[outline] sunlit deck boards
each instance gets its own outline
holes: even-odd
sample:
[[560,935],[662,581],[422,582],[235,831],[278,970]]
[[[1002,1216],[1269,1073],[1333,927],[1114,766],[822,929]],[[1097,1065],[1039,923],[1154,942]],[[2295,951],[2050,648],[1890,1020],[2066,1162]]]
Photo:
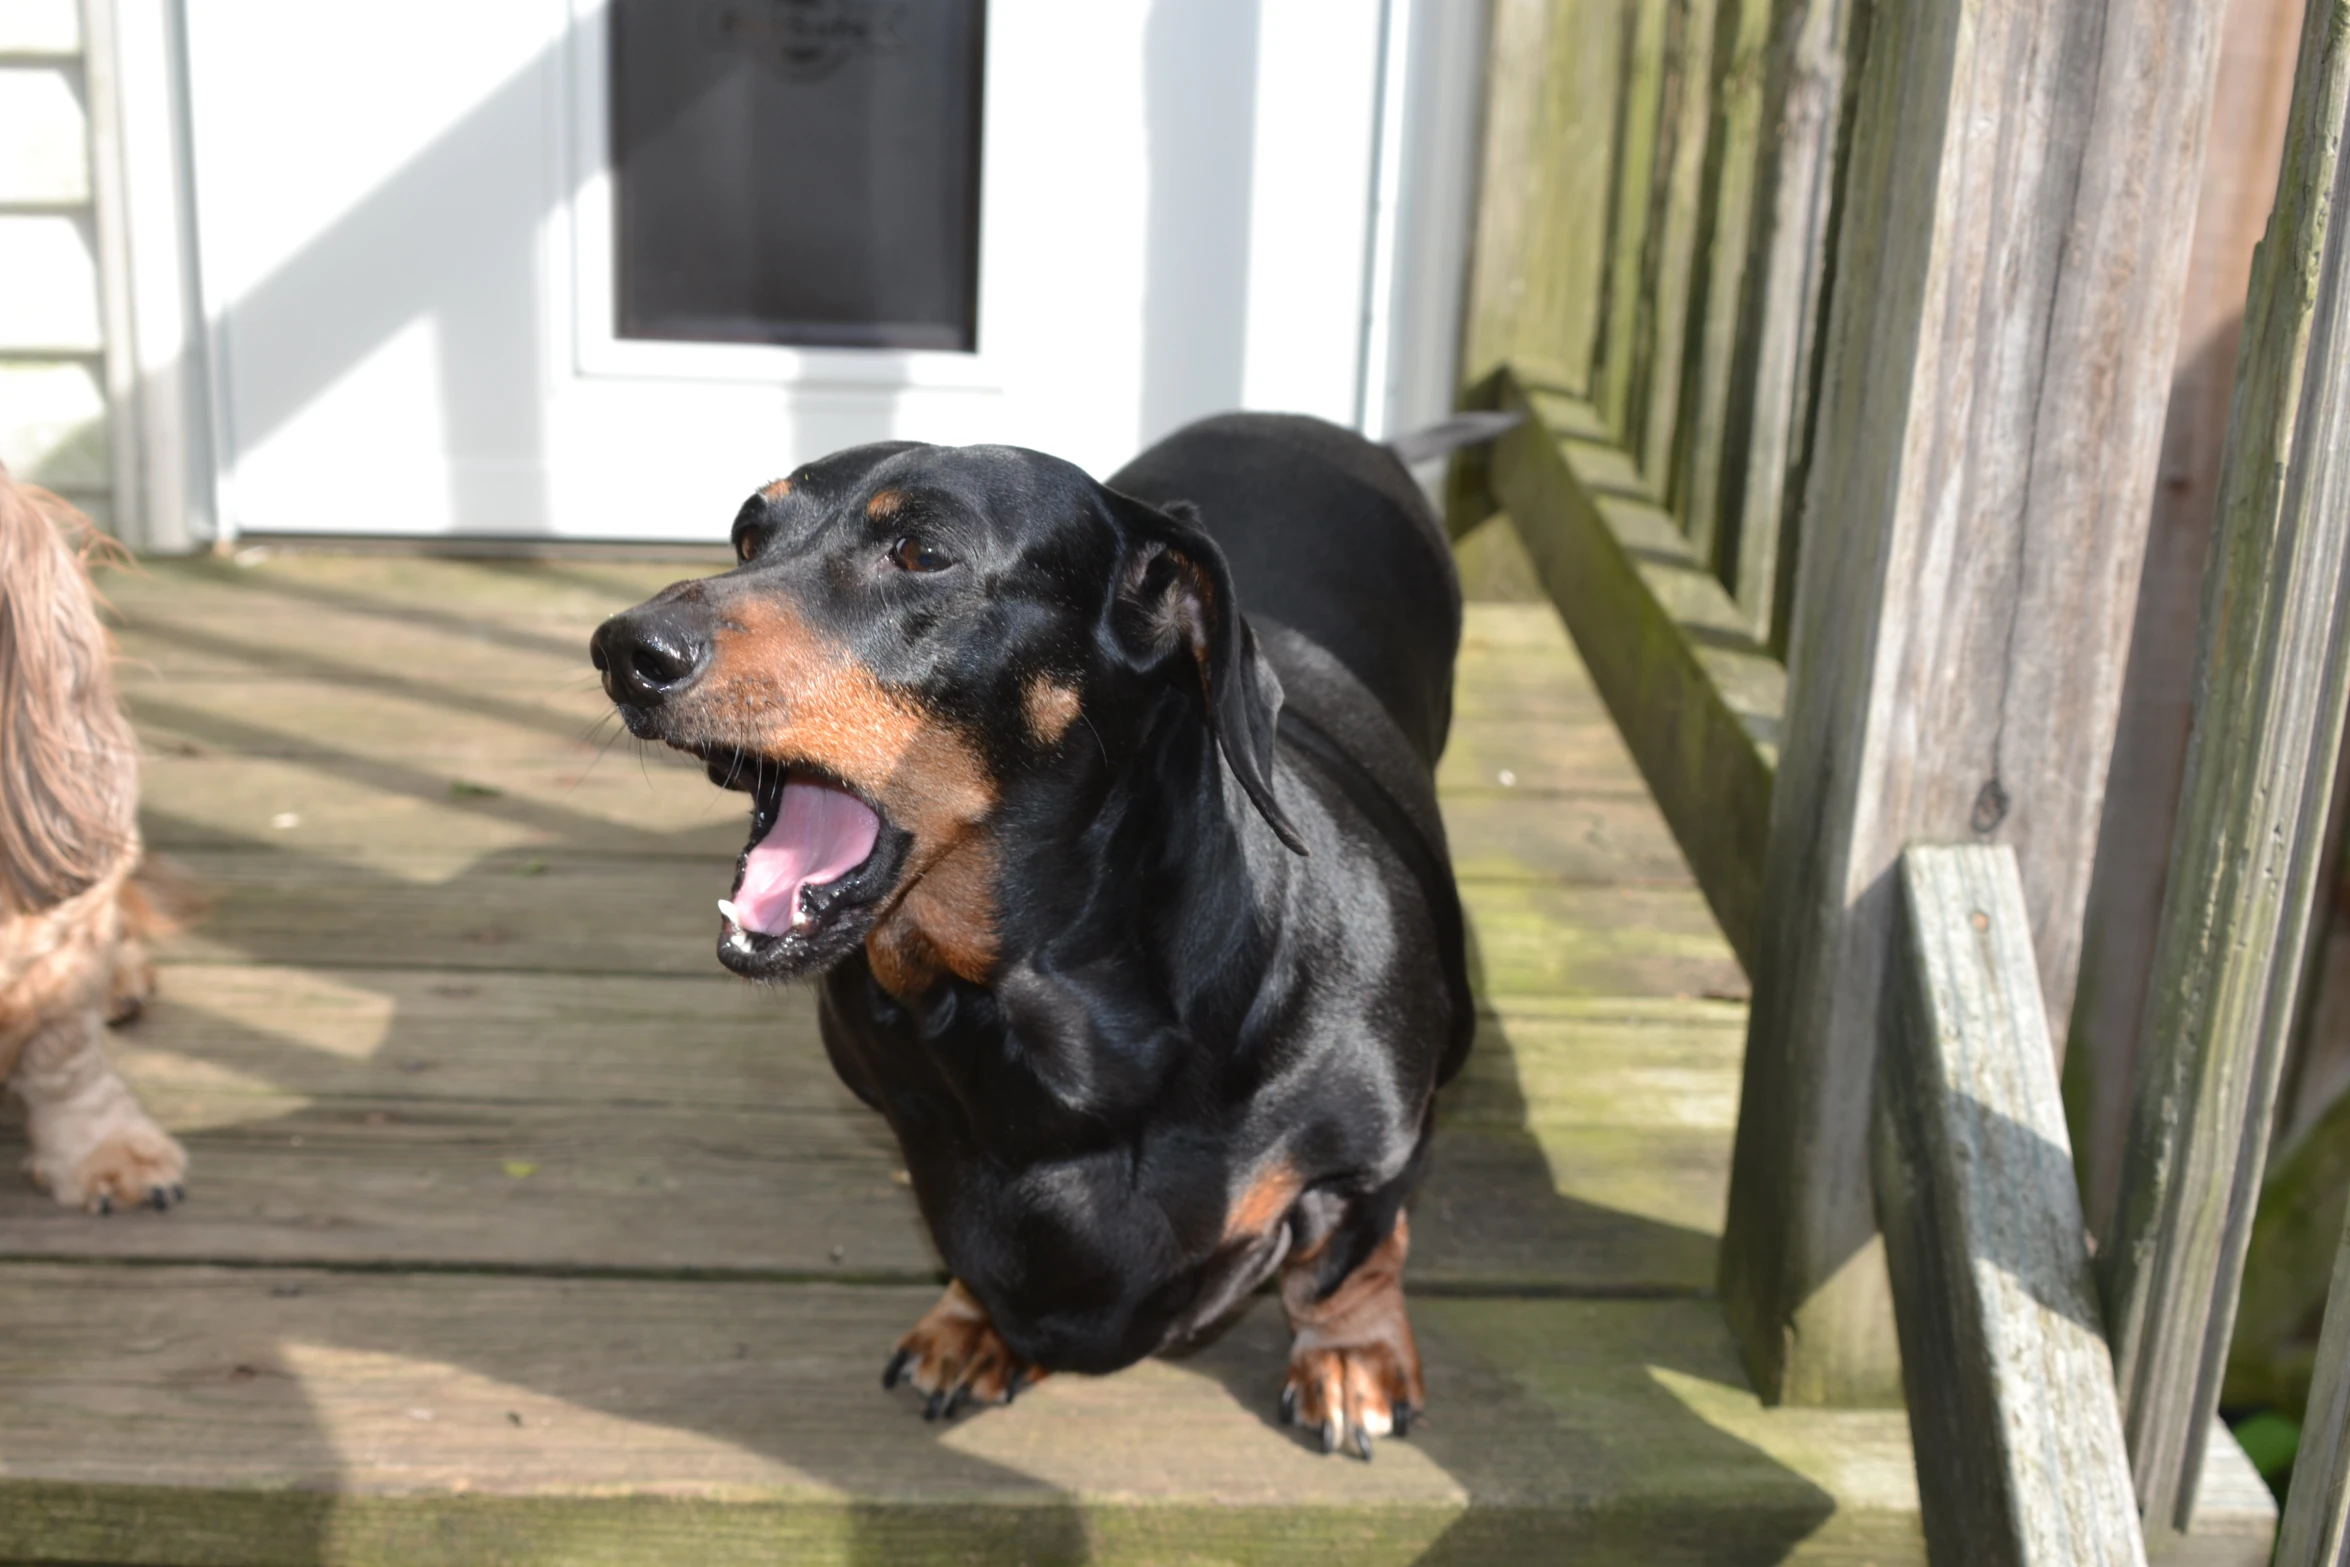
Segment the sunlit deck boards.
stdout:
[[803,994],[754,992],[715,969],[713,904],[742,834],[741,808],[686,768],[604,743],[583,639],[598,617],[683,569],[290,556],[250,567],[197,563],[109,581],[147,759],[147,831],[217,898],[211,918],[170,947],[161,1003],[115,1043],[146,1102],[193,1150],[192,1202],[173,1215],[69,1216],[13,1183],[0,1190],[0,1561],[1287,1561],[1338,1551],[1350,1562],[1545,1560],[1610,1546],[1641,1562],[1918,1559],[1906,1430],[1900,1412],[1762,1412],[1746,1391],[1709,1290],[1736,1093],[1745,983],[1548,609],[1473,608],[1445,794],[1489,1012],[1467,1075],[1450,1090],[1411,1265],[1435,1416],[1368,1466],[1311,1455],[1272,1422],[1283,1334],[1270,1300],[1204,1353],[1100,1381],[1057,1378],[1011,1408],[932,1427],[877,1386],[886,1349],[937,1287],[887,1133],[832,1080]]

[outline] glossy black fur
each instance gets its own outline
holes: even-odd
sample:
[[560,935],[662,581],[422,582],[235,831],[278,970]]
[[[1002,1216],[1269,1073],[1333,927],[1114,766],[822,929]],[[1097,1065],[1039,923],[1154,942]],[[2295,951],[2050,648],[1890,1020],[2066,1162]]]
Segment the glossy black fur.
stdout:
[[[667,717],[707,656],[708,621],[747,595],[770,595],[979,745],[996,780],[995,960],[985,986],[948,978],[915,1002],[889,995],[853,945],[821,974],[823,1038],[841,1078],[892,1123],[937,1248],[1016,1352],[1050,1369],[1108,1372],[1204,1329],[1294,1252],[1311,1252],[1326,1292],[1386,1236],[1425,1163],[1436,1087],[1460,1065],[1472,1026],[1459,918],[1431,776],[1445,737],[1461,606],[1448,547],[1419,493],[1386,450],[1317,420],[1235,415],[1179,431],[1101,486],[1065,462],[1009,448],[860,447],[804,469],[781,498],[753,497],[737,527],[751,558],[727,576],[674,589],[598,632],[598,658],[633,730],[691,746],[698,737]],[[1265,1232],[1226,1237],[1232,1195],[1275,1161],[1299,1171],[1304,1193]],[[1023,697],[1039,674],[1077,690],[1082,715],[1048,745],[1033,732]],[[884,557],[911,531],[955,562],[938,573],[897,571]],[[640,685],[610,672],[649,646],[660,678]],[[1201,656],[1174,631],[1187,612],[1203,625]],[[877,521],[866,502],[887,488],[905,502]]]

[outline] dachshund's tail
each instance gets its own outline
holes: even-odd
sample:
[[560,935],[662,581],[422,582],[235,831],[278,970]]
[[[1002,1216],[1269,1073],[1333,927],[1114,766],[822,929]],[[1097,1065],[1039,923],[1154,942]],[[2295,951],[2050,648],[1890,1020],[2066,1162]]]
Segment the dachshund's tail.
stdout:
[[1408,468],[1451,454],[1455,451],[1497,440],[1522,422],[1525,416],[1521,411],[1465,411],[1419,429],[1388,438],[1383,444]]

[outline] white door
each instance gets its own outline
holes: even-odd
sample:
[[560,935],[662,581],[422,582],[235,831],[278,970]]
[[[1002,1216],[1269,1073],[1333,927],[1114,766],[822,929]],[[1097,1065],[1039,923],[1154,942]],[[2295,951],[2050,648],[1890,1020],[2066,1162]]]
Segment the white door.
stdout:
[[1394,140],[1398,35],[1381,51],[1390,0],[416,0],[390,9],[287,0],[186,0],[189,130],[200,285],[209,332],[222,532],[717,540],[747,490],[826,450],[878,438],[1012,442],[1054,450],[1100,473],[1187,418],[1233,406],[1291,408],[1358,423],[1381,376],[1394,208],[1379,201],[1382,115]]

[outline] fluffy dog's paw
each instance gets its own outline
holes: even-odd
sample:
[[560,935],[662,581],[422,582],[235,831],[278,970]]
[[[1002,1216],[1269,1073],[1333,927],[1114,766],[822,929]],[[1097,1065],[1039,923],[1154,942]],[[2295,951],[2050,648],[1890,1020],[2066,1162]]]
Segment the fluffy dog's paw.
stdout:
[[926,1396],[924,1419],[951,1418],[968,1403],[1009,1404],[1017,1393],[1041,1380],[1048,1373],[1017,1356],[1003,1341],[981,1305],[959,1281],[951,1283],[939,1302],[901,1340],[883,1373],[883,1388],[893,1389],[903,1380]]
[[93,1145],[82,1149],[37,1146],[25,1163],[32,1180],[63,1205],[99,1214],[141,1205],[163,1211],[185,1198],[184,1181],[188,1161],[183,1147],[167,1133],[142,1116],[130,1124],[116,1126]]
[[1323,1453],[1335,1453],[1349,1440],[1366,1462],[1373,1456],[1373,1438],[1392,1434],[1403,1437],[1425,1408],[1417,1355],[1407,1338],[1401,1346],[1384,1342],[1344,1346],[1310,1346],[1302,1340],[1293,1350],[1279,1406],[1283,1422],[1318,1434]]
[[141,1016],[158,987],[154,963],[134,943],[126,943],[114,966],[106,1000],[105,1018],[110,1025],[121,1026],[129,1024]]

